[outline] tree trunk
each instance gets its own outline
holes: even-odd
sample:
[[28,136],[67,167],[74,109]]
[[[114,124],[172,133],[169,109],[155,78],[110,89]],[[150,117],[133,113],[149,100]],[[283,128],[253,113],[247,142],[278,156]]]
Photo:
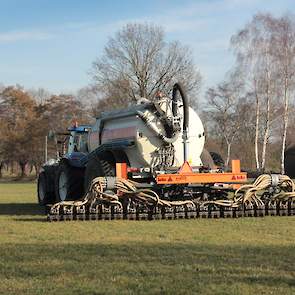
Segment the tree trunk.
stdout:
[[14,161],[10,162],[10,174],[13,175],[14,173],[14,162],[12,162]]
[[261,163],[261,170],[263,171],[265,170],[266,156],[266,150],[269,138],[270,126],[270,75],[268,70],[267,73],[267,77],[268,81],[267,88],[267,106],[266,123],[263,141]]
[[229,166],[231,151],[231,143],[229,142],[227,142],[227,153],[226,164],[226,168],[230,167]]
[[282,140],[281,159],[281,174],[285,174],[285,167],[284,163],[285,159],[286,138],[287,136],[288,118],[288,108],[289,104],[288,93],[288,79],[289,78],[285,77],[285,83],[284,88],[285,86],[284,93],[284,107],[283,126],[283,135]]
[[[263,171],[265,170],[266,158],[266,150],[269,138],[269,126],[267,126],[265,130],[263,141],[262,153],[261,158],[262,162],[261,163],[261,168],[259,168]],[[269,123],[266,124],[269,125]]]
[[259,149],[258,145],[259,137],[259,127],[260,111],[260,107],[259,98],[257,94],[256,81],[255,82],[255,87],[256,105],[256,115],[255,132],[255,153],[256,169],[258,170],[260,169],[259,154]]
[[36,178],[37,178],[40,170],[41,166],[39,163],[35,162],[33,165],[35,169]]
[[29,174],[31,174],[33,170],[34,166],[33,164],[30,164],[30,169]]
[[4,166],[4,162],[0,162],[0,178],[2,178],[3,177],[2,170]]
[[21,173],[20,177],[22,178],[26,176],[26,170],[25,172],[26,166],[26,162],[19,161],[19,164],[21,169]]

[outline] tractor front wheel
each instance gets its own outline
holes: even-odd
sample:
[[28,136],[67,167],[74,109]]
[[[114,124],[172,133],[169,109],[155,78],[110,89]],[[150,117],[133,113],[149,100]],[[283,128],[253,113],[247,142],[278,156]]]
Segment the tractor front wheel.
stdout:
[[55,185],[56,199],[57,202],[65,201],[70,200],[76,200],[82,197],[84,193],[83,187],[84,175],[84,169],[73,167],[66,163],[62,163],[59,168],[56,177]]

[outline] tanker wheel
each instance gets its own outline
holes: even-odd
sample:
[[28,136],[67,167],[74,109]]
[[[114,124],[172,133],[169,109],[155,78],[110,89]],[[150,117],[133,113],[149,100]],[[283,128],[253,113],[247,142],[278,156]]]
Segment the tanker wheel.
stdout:
[[210,154],[212,158],[215,165],[220,168],[223,169],[225,168],[225,163],[223,159],[220,154],[219,154],[215,152],[210,152]]
[[62,163],[59,167],[57,172],[55,184],[56,201],[58,202],[70,200],[76,200],[82,197],[84,193],[83,185],[84,175],[84,169],[79,168],[70,166],[66,163]]
[[97,177],[114,176],[115,176],[116,172],[115,171],[115,164],[113,159],[109,156],[103,156],[97,157],[99,156],[93,156],[88,162],[86,167],[84,183],[84,188],[86,192],[89,188],[93,179]]
[[50,181],[48,173],[45,172],[47,171],[43,171],[39,174],[38,179],[37,189],[38,203],[41,205],[46,205],[52,203],[54,203],[55,199],[54,194],[54,183],[50,183]]
[[207,149],[204,148],[202,152],[200,157],[204,167],[209,167],[207,168],[214,169],[215,167],[214,162],[211,155],[210,154]]

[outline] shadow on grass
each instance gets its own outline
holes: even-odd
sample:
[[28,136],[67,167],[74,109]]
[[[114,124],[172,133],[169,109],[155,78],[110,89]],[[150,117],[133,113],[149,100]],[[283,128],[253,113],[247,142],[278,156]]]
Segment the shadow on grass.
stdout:
[[48,223],[47,217],[45,214],[43,218],[37,217],[27,218],[23,218],[19,217],[13,219],[14,221],[29,222],[44,222]]
[[33,291],[42,288],[38,285],[41,280],[44,288],[54,285],[52,292],[66,290],[71,290],[85,294],[244,294],[243,287],[247,294],[263,290],[265,295],[274,290],[280,290],[274,294],[295,294],[294,264],[295,254],[294,247],[287,246],[283,247],[233,246],[223,246],[200,244],[163,243],[159,244],[130,243],[112,244],[70,244],[56,241],[56,244],[9,244],[0,246],[0,262],[4,267],[4,272],[0,273],[0,279],[9,278],[27,282],[22,288],[30,287]]
[[38,205],[39,204],[25,203],[1,203],[0,206],[0,215],[44,215],[45,213],[45,208]]

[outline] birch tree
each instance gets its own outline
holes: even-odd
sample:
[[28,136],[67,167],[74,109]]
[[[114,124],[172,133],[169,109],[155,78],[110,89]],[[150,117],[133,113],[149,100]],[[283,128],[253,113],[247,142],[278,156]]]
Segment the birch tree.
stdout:
[[[257,170],[265,170],[266,163],[267,149],[269,142],[271,130],[271,123],[274,118],[275,110],[274,106],[278,96],[278,85],[277,80],[278,76],[277,69],[277,60],[274,53],[274,32],[276,25],[276,19],[268,14],[256,14],[253,18],[245,27],[232,37],[231,42],[237,58],[237,67],[244,83],[249,92],[253,93],[256,117],[255,120],[255,140],[254,144],[256,167]],[[261,151],[259,148],[261,145]]]
[[284,174],[285,172],[285,165],[284,167],[285,157],[286,141],[288,124],[289,118],[289,109],[290,99],[293,98],[294,100],[295,78],[295,23],[293,19],[289,15],[285,15],[277,20],[275,29],[274,34],[274,47],[275,49],[274,54],[278,61],[278,68],[280,80],[282,86],[281,91],[283,99],[283,132],[282,137],[281,160],[281,173]]

